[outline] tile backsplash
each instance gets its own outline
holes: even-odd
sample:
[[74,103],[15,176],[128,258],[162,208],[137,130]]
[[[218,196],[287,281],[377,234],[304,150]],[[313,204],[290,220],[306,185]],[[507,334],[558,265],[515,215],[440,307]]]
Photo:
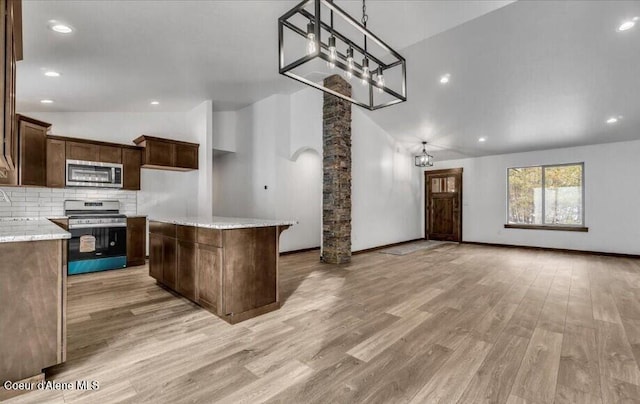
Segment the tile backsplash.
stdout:
[[11,200],[10,204],[0,199],[0,217],[49,217],[62,216],[64,212],[64,200],[120,200],[120,212],[127,215],[137,215],[137,191],[131,191],[85,188],[69,188],[61,189],[57,188],[31,187],[2,187]]

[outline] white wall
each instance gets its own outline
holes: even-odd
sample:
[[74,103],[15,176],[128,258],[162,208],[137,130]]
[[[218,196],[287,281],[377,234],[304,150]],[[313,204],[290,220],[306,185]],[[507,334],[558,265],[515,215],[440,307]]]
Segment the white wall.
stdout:
[[234,111],[217,111],[213,113],[213,131],[216,135],[213,139],[213,149],[218,151],[229,152],[236,152],[236,137],[235,137],[237,121],[237,113]]
[[208,217],[213,214],[213,139],[213,104],[211,100],[206,100],[186,114],[186,120],[189,128],[188,132],[192,137],[192,141],[199,144],[198,168],[197,175],[198,179],[196,191],[196,200],[195,207],[197,215]]
[[[300,222],[282,234],[280,251],[286,251],[319,246],[321,241],[322,155],[322,105],[323,93],[313,89],[305,89],[291,95],[274,95],[236,112],[235,121],[235,136],[228,136],[233,129],[231,125],[214,125],[214,137],[235,137],[236,153],[217,154],[214,160],[214,214],[222,216],[244,216],[266,218],[294,219]],[[371,121],[363,111],[354,106],[352,128],[352,247],[354,251],[421,237],[420,216],[420,171],[413,168],[411,155],[383,130]]]
[[[448,161],[436,162],[437,169],[463,167],[463,240],[467,241],[578,250],[632,254],[640,254],[640,217],[638,213],[640,166],[637,159],[640,154],[640,141],[632,141],[579,147]],[[584,162],[585,185],[585,224],[589,229],[588,233],[539,230],[505,229],[506,215],[506,169],[511,167],[574,162]],[[424,225],[424,216],[420,222]]]
[[421,204],[421,172],[413,164],[413,156],[392,137],[378,126],[359,108],[353,106],[352,113],[352,249],[355,251],[422,237],[420,216]]
[[300,153],[294,161],[283,158],[278,158],[278,189],[276,203],[276,217],[293,218],[299,222],[282,233],[280,240],[283,252],[317,247],[321,245],[322,193],[322,157],[317,151],[309,149]]

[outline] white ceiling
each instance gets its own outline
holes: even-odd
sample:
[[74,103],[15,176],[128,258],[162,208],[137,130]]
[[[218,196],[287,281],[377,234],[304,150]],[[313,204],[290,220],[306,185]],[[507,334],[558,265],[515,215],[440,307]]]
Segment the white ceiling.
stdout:
[[[640,57],[640,27],[621,33],[615,31],[622,19],[640,15],[640,1],[522,1],[511,4],[507,1],[368,1],[369,28],[408,59],[408,102],[368,114],[395,137],[418,148],[421,139],[434,143],[436,159],[444,159],[624,140],[640,138],[640,82],[638,76]],[[296,91],[305,86],[277,74],[277,18],[298,1],[29,1],[23,3],[24,35],[24,60],[18,63],[17,103],[19,111],[186,111],[206,99],[212,99],[217,110],[237,109],[272,94]],[[73,25],[75,32],[67,36],[55,34],[46,27],[52,18]],[[359,18],[361,1],[335,0],[338,5]],[[624,116],[616,126],[603,123],[611,114]],[[444,87],[437,82],[442,73],[451,73],[451,82]],[[44,78],[46,68],[62,72],[61,78]],[[44,97],[56,100],[51,106],[38,103]],[[148,105],[153,98],[162,102],[158,107]],[[488,139],[484,144],[476,141],[481,135]]]
[[[623,20],[640,15],[640,1],[519,1],[405,49],[403,53],[408,62],[409,102],[371,113],[373,119],[395,137],[414,144],[414,151],[420,149],[420,139],[434,143],[433,154],[438,160],[485,155],[640,139],[640,25],[626,32],[617,32],[617,28]],[[444,73],[451,73],[450,83],[442,86],[437,79]],[[606,119],[620,114],[624,118],[614,125],[605,124]],[[486,137],[487,142],[479,143],[478,137]]]
[[[24,36],[24,60],[19,63],[17,90],[18,109],[25,111],[186,111],[208,98],[214,100],[214,108],[221,110],[237,109],[276,93],[288,93],[303,88],[301,84],[279,75],[277,68],[277,19],[300,1],[147,1],[27,1],[23,4]],[[505,5],[511,1],[382,1],[368,0],[369,28],[394,47],[402,48]],[[71,25],[76,31],[69,35],[56,34],[48,29],[48,20],[58,20]],[[361,1],[336,0],[337,4],[359,19],[361,14]],[[45,68],[61,72],[62,76],[56,79],[43,77]],[[148,105],[151,99],[157,99],[162,103],[153,109]],[[44,106],[38,100],[53,99],[56,103]]]

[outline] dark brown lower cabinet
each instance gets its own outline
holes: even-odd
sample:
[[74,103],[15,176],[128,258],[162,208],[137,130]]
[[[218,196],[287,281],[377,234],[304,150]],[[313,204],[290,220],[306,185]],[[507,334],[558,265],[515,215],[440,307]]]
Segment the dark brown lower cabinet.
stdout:
[[197,286],[198,290],[197,301],[200,305],[216,313],[221,305],[218,301],[221,297],[220,291],[221,279],[222,257],[222,249],[217,247],[199,244],[197,250]]
[[163,242],[164,236],[157,234],[153,233],[149,233],[149,270],[150,276],[154,278],[159,282],[163,283],[164,279],[163,274],[163,262],[164,258],[163,249]]
[[194,302],[197,298],[196,293],[196,268],[198,255],[197,254],[197,248],[195,243],[189,241],[177,240],[177,269],[176,273],[177,279],[176,291]]
[[279,235],[289,226],[278,226],[221,230],[198,227],[175,225],[150,220],[149,226],[150,236],[150,248],[149,267],[150,275],[167,287],[195,302],[232,324],[278,309],[280,305],[278,296],[277,273]]
[[146,217],[131,217],[127,219],[127,266],[131,266],[144,265],[146,261]]
[[163,279],[162,283],[172,289],[176,290],[177,270],[177,246],[176,239],[168,236],[163,236],[162,242],[163,246],[163,252],[162,275]]

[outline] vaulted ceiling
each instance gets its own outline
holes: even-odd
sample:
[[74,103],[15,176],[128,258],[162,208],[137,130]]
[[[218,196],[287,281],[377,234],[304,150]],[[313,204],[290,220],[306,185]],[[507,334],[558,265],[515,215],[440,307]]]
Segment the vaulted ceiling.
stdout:
[[[640,60],[640,26],[620,33],[616,29],[622,20],[640,15],[640,1],[367,1],[370,29],[403,54],[408,62],[409,102],[367,114],[393,136],[417,148],[423,138],[433,144],[435,155],[441,159],[626,140],[640,138],[640,81],[637,73]],[[305,86],[277,74],[277,18],[298,1],[24,1],[24,60],[18,63],[17,103],[19,111],[187,111],[205,99],[212,99],[216,109],[235,110],[275,93],[291,93]],[[75,29],[71,35],[56,34],[47,28],[50,20],[66,22]],[[354,16],[361,14],[361,1],[335,1]],[[60,78],[44,77],[45,70],[60,71]],[[614,126],[604,123],[610,116],[622,117]],[[451,74],[449,84],[439,84],[440,75]],[[54,99],[54,104],[42,105],[40,99]],[[161,105],[151,106],[149,101],[158,99]]]

